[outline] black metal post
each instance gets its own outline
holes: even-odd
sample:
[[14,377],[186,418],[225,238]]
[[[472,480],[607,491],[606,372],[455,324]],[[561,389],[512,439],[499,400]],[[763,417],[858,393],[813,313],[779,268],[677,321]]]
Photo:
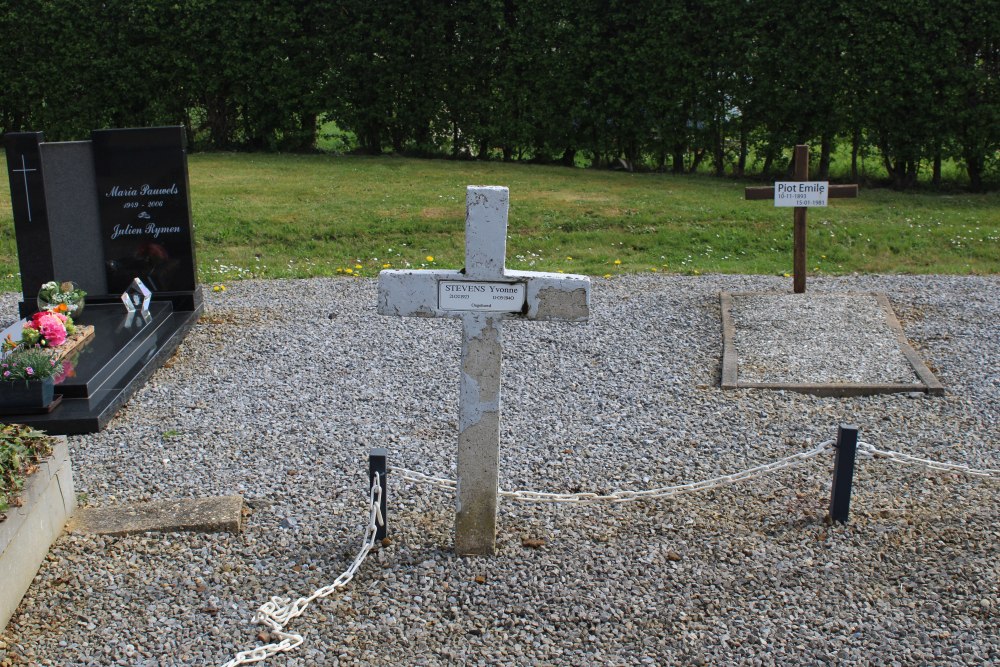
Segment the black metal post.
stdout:
[[379,476],[379,482],[381,489],[381,494],[380,511],[383,518],[383,525],[376,525],[376,540],[382,540],[386,538],[388,521],[387,512],[387,449],[383,448],[375,448],[369,451],[369,485],[368,490],[370,494],[376,474]]
[[839,425],[838,430],[830,509],[830,520],[843,523],[848,521],[855,465],[858,436],[858,428],[850,425]]

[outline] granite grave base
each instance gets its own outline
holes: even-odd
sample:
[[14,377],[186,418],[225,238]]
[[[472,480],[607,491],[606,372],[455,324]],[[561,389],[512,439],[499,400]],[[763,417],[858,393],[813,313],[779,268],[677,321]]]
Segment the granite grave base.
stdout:
[[[202,313],[201,304],[194,310],[176,311],[170,301],[153,301],[147,319],[136,313],[130,318],[121,303],[89,304],[77,323],[94,326],[95,334],[89,342],[65,361],[67,365],[61,379],[56,382],[55,393],[62,401],[51,412],[44,414],[3,414],[3,422],[25,424],[42,429],[51,434],[79,434],[96,432],[105,427],[123,405],[174,352]],[[23,320],[6,329],[0,336],[12,335],[17,341]]]

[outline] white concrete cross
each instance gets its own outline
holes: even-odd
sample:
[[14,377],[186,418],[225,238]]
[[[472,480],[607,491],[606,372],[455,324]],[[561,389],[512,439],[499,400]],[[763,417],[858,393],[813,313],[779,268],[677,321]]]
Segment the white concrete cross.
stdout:
[[383,270],[379,275],[377,313],[384,315],[428,317],[459,317],[463,323],[459,409],[458,477],[456,507],[456,553],[471,555],[493,555],[495,547],[499,452],[501,373],[501,322],[505,319],[582,322],[589,318],[590,279],[583,275],[506,270],[505,259],[509,194],[507,187],[469,186],[467,190],[465,269],[461,270]]

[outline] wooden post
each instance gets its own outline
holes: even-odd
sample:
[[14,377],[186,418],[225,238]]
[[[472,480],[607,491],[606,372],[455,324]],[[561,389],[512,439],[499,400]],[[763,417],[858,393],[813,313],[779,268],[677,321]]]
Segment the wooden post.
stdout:
[[375,539],[380,541],[386,538],[388,521],[387,510],[387,448],[372,448],[369,453],[369,483],[368,490],[370,494],[376,475],[381,489],[380,505],[379,509],[383,519],[382,525],[377,525]]
[[[793,293],[804,293],[806,285],[807,259],[806,250],[807,207],[795,207],[793,215],[794,224],[793,235]],[[809,181],[809,149],[807,145],[796,145],[794,153],[794,178],[798,181]]]
[[838,426],[835,463],[832,486],[830,508],[830,516],[831,522],[847,523],[849,516],[849,510],[852,491],[857,449],[858,431],[857,426],[847,425]]

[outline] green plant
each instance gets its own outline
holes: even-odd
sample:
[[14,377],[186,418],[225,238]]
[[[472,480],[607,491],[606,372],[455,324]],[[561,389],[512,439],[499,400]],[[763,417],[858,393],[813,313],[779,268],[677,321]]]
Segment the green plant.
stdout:
[[26,383],[36,380],[43,380],[54,376],[63,371],[63,365],[56,360],[49,351],[36,347],[18,347],[0,357],[0,380],[8,382],[22,381]]
[[0,520],[4,519],[3,513],[12,505],[18,505],[18,495],[23,487],[25,479],[37,469],[38,462],[52,453],[52,438],[43,432],[24,425],[10,424],[0,426]]

